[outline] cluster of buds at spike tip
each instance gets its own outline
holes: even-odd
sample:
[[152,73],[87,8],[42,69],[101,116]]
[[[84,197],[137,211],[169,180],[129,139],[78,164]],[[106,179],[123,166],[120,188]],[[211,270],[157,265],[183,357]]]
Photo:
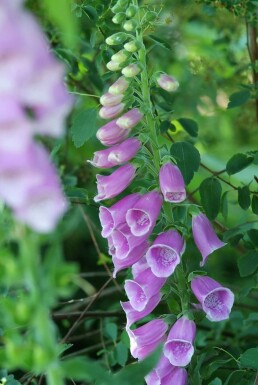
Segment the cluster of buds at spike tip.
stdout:
[[[120,302],[126,316],[126,330],[129,335],[131,355],[140,361],[150,354],[159,344],[163,343],[163,351],[159,363],[145,378],[147,385],[167,385],[174,384],[187,385],[187,372],[185,368],[189,364],[194,353],[194,345],[196,326],[191,317],[191,313],[182,308],[183,312],[168,332],[168,325],[162,320],[153,320],[134,329],[134,324],[150,314],[157,306],[161,300],[163,287],[171,276],[179,271],[176,281],[180,282],[180,266],[185,247],[185,241],[177,227],[160,232],[150,242],[150,238],[157,224],[163,204],[177,205],[185,201],[187,197],[184,179],[179,167],[170,161],[160,166],[158,177],[159,185],[144,193],[135,193],[127,195],[109,207],[100,206],[99,217],[102,228],[102,236],[107,239],[108,250],[114,266],[113,277],[121,270],[131,268],[131,278],[125,280],[125,291],[129,301]],[[142,64],[134,61],[129,63],[131,53],[141,49],[142,43],[130,34],[130,41],[126,42],[123,49],[114,54],[108,67],[113,70],[121,70],[122,76],[111,85],[108,90],[100,99],[102,107],[99,114],[104,119],[114,119],[98,129],[96,136],[104,146],[110,147],[95,152],[91,164],[104,169],[119,166],[108,175],[97,175],[97,187],[98,193],[94,199],[97,202],[115,197],[126,189],[134,179],[137,168],[130,162],[140,149],[142,143],[135,137],[129,137],[144,117],[142,112],[132,104],[132,108],[118,117],[129,104],[128,97],[123,104],[124,95],[133,79],[142,71]],[[191,283],[191,289],[199,303],[191,306],[204,312],[209,320],[217,322],[228,318],[234,301],[234,296],[232,292],[207,276],[194,276]],[[209,254],[225,245],[217,236],[211,224],[204,214],[193,215],[192,224],[193,238],[202,256],[201,267],[206,263]],[[119,0],[112,10],[115,14],[112,21],[122,24],[127,31],[135,30],[136,26],[134,18],[138,9],[133,5],[128,5],[129,1]],[[169,92],[176,91],[179,85],[177,79],[165,74],[158,74],[154,78],[159,86]],[[107,44],[116,45],[124,43],[129,36],[125,33],[119,32],[106,39]],[[155,12],[147,12],[143,17],[149,24],[158,16]]]
[[54,229],[59,219],[66,211],[67,203],[62,191],[59,178],[53,164],[49,161],[49,154],[34,138],[35,134],[59,137],[64,134],[65,119],[72,106],[72,101],[64,85],[63,80],[65,69],[54,57],[50,52],[43,34],[35,19],[26,11],[22,7],[22,1],[2,1],[0,6],[1,20],[0,26],[1,32],[1,51],[0,62],[1,72],[0,97],[1,101],[0,106],[0,199],[11,207],[16,218],[36,231],[42,233],[50,232]]

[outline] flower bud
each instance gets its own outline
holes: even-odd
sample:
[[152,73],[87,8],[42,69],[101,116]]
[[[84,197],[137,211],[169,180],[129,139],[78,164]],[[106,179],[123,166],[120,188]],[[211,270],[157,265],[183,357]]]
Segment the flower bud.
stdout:
[[116,4],[111,8],[111,11],[114,13],[123,12],[125,8],[126,8],[128,4],[128,0],[118,0]]
[[112,22],[115,24],[121,24],[123,21],[124,23],[124,21],[126,17],[125,13],[121,12],[118,13],[112,18]]
[[123,43],[128,37],[129,36],[125,33],[123,32],[119,32],[110,36],[105,40],[108,45],[119,45]]
[[133,5],[131,5],[127,8],[126,13],[126,17],[130,18],[134,17],[137,11],[137,7]]
[[113,95],[107,92],[108,93],[103,94],[100,98],[100,103],[104,106],[114,106],[120,103],[122,100],[124,96],[123,94]]
[[126,31],[130,32],[135,30],[137,27],[137,22],[134,20],[128,20],[124,22],[123,27]]
[[145,15],[145,17],[144,17],[146,21],[150,22],[155,20],[157,17],[158,16],[156,12],[152,11],[148,11]]
[[173,92],[177,90],[179,86],[179,82],[173,77],[166,74],[162,74],[157,78],[157,82],[160,87],[168,92]]
[[159,181],[161,190],[165,201],[175,203],[179,203],[185,200],[186,198],[185,183],[181,172],[177,166],[169,162],[161,167],[159,174]]
[[130,55],[126,50],[120,50],[120,51],[113,55],[112,54],[111,60],[118,63],[122,63],[128,59]]
[[114,83],[109,87],[108,92],[113,95],[118,95],[126,91],[129,85],[129,82],[122,76]]
[[111,71],[117,71],[121,69],[120,67],[120,63],[116,62],[112,60],[110,61],[106,64],[107,68]]
[[125,44],[124,45],[124,49],[127,51],[132,53],[135,52],[141,48],[141,44],[140,42],[136,40],[131,40],[133,41],[128,42]]
[[124,67],[122,71],[121,71],[124,76],[129,77],[134,77],[140,73],[141,71],[141,69],[139,65],[132,63],[134,64],[129,64],[128,66]]
[[122,115],[116,122],[116,123],[120,128],[125,129],[130,129],[137,125],[140,120],[142,119],[143,115],[137,108],[135,108]]
[[99,116],[103,119],[111,119],[115,117],[120,114],[123,110],[125,105],[124,103],[122,103],[112,106],[106,106],[108,107],[103,106],[100,110],[99,112]]

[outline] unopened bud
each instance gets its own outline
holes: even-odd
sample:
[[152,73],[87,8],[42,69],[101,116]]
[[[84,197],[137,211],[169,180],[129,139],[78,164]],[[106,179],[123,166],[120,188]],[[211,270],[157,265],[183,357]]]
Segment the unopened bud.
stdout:
[[160,87],[168,92],[173,92],[177,90],[179,86],[179,82],[173,77],[166,74],[162,74],[157,78],[157,82]]
[[142,119],[143,115],[137,108],[135,108],[122,115],[116,122],[116,124],[121,128],[126,129],[130,129],[137,125],[141,119]]
[[120,63],[116,62],[112,60],[110,61],[106,64],[107,68],[111,71],[117,71],[121,69],[120,67]]
[[128,4],[128,0],[119,0],[111,9],[112,12],[115,13],[123,12],[127,6]]
[[124,49],[127,51],[132,53],[135,52],[141,48],[141,43],[136,40],[131,40],[133,41],[130,41],[125,44],[124,45]]
[[114,84],[109,87],[108,92],[113,95],[117,95],[122,93],[126,91],[129,85],[129,83],[124,77],[120,77]]
[[105,40],[108,45],[119,45],[123,43],[128,37],[129,36],[125,33],[123,32],[119,32],[110,36]]
[[123,94],[113,95],[109,93],[104,93],[100,98],[100,103],[104,106],[114,106],[120,103],[122,100],[124,96]]
[[133,5],[131,5],[127,8],[126,12],[126,16],[129,18],[130,18],[134,17],[137,11],[137,7]]
[[148,11],[145,15],[145,17],[144,17],[146,21],[150,22],[155,20],[157,17],[158,16],[156,12],[152,11]]
[[125,13],[121,12],[117,13],[112,19],[112,22],[115,24],[120,24],[125,21],[126,17]]
[[123,24],[123,28],[127,31],[130,32],[135,30],[137,28],[137,24],[135,20],[128,20]]
[[122,103],[112,106],[105,106],[101,108],[99,112],[99,116],[103,119],[111,119],[119,115],[123,110],[125,105],[124,103]]
[[118,63],[122,63],[128,59],[130,55],[126,50],[120,50],[120,51],[113,55],[112,54],[111,60],[116,62]]
[[127,65],[129,66],[124,67],[122,71],[121,71],[124,76],[129,77],[133,77],[137,75],[141,72],[141,69],[139,65],[134,63],[132,64]]

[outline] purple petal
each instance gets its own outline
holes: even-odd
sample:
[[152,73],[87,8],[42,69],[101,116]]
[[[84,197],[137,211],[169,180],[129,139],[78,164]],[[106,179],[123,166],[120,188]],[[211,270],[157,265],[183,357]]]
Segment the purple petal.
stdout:
[[135,263],[141,258],[142,258],[146,251],[148,247],[148,242],[145,241],[134,249],[130,250],[129,254],[127,255],[126,259],[119,259],[114,255],[112,259],[114,265],[114,269],[113,276],[115,279],[117,272],[118,272],[123,269],[127,268],[131,266]]
[[183,368],[177,367],[172,371],[169,374],[163,378],[160,384],[161,385],[174,385],[172,384],[181,385],[187,385],[188,378],[187,373],[187,371]]
[[213,251],[227,245],[219,239],[216,234],[210,222],[204,214],[200,214],[192,217],[192,226],[193,236],[195,243],[199,250],[202,255],[203,259],[199,266],[203,266],[206,262],[207,258]]

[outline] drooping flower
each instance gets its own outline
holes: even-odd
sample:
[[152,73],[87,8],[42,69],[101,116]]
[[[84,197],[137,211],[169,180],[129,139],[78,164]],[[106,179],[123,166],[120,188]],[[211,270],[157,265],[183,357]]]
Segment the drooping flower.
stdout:
[[99,128],[96,134],[96,136],[99,140],[104,146],[112,146],[122,142],[123,141],[128,137],[130,133],[130,129],[123,129],[116,124],[116,120],[112,120],[103,126]]
[[[124,259],[120,259],[115,256],[115,253],[113,253],[112,260],[114,267],[113,277],[115,278],[117,273],[122,270],[126,268],[130,267],[135,263],[139,261],[144,255],[145,254],[148,247],[148,243],[149,242],[145,241],[130,251],[126,258]],[[112,240],[111,239],[110,249],[112,244]]]
[[187,372],[184,368],[180,367],[175,367],[171,372],[161,379],[161,381],[160,385],[169,385],[173,384],[180,385],[187,385],[188,379]]
[[117,119],[116,123],[120,128],[125,129],[130,129],[137,125],[141,119],[142,119],[143,115],[137,108],[134,108],[123,115],[118,119]]
[[145,378],[147,385],[161,385],[163,384],[162,380],[167,376],[173,371],[174,371],[176,367],[171,364],[167,357],[165,357],[163,353],[157,365]]
[[94,201],[97,202],[114,197],[121,193],[131,182],[135,176],[136,170],[134,166],[130,164],[125,165],[120,167],[108,176],[104,176],[99,174],[96,175],[97,182],[97,186],[98,194],[94,197]]
[[172,365],[177,366],[185,366],[189,364],[191,360],[192,356],[194,352],[193,342],[195,337],[196,331],[196,327],[194,322],[183,316],[175,322],[170,331],[168,336],[167,341],[164,346],[164,355],[168,358]]
[[185,200],[186,196],[185,186],[183,177],[178,167],[171,163],[166,163],[161,167],[159,175],[159,181],[161,190],[165,201],[175,203],[179,203]]
[[131,194],[123,198],[112,206],[108,208],[103,206],[99,207],[99,216],[102,227],[102,233],[101,233],[103,237],[109,237],[115,228],[120,224],[124,223],[125,219],[125,215],[128,209],[132,207],[134,204],[142,195],[136,193],[135,194]]
[[144,310],[147,305],[150,298],[156,295],[160,290],[165,283],[166,279],[157,277],[152,273],[150,267],[149,269],[147,265],[147,268],[139,273],[138,275],[134,276],[134,280],[129,279],[125,281],[125,285],[124,287],[127,295],[129,299],[131,305],[135,310],[140,311]]
[[108,92],[113,95],[118,95],[125,92],[127,89],[129,85],[129,82],[124,78],[126,77],[121,76],[118,80],[109,87]]
[[146,259],[154,275],[158,277],[169,277],[174,271],[176,267],[180,262],[180,257],[183,253],[185,248],[185,244],[184,240],[178,232],[174,230],[169,230],[169,231],[159,234],[154,241],[152,245],[148,250],[146,254]]
[[165,90],[169,92],[173,92],[177,90],[179,86],[179,82],[173,77],[166,74],[162,74],[157,78],[157,82],[160,87]]
[[100,97],[100,102],[103,106],[108,107],[114,106],[120,103],[121,103],[122,100],[124,96],[121,92],[121,94],[114,95],[108,92],[104,94]]
[[99,111],[99,116],[103,119],[111,119],[119,115],[123,110],[125,105],[123,104],[125,103],[119,103],[119,104],[112,106],[103,106]]
[[141,147],[141,142],[135,138],[130,138],[117,145],[111,147],[107,149],[94,152],[94,156],[92,161],[87,161],[94,166],[100,168],[110,168],[127,162],[133,158]]
[[211,278],[206,276],[198,276],[193,279],[191,283],[191,287],[194,294],[201,304],[203,310],[206,314],[206,317],[211,321],[218,322],[229,318],[230,313],[234,302],[234,295],[230,289],[224,287],[219,283]]
[[162,319],[157,320],[157,319],[149,322],[144,325],[137,328],[138,329],[131,330],[130,328],[126,328],[126,330],[130,340],[130,351],[133,357],[142,360],[147,356],[153,351],[154,351],[156,347],[166,339],[165,334],[167,330],[168,326]]
[[132,234],[136,236],[140,236],[150,234],[154,227],[160,211],[163,201],[161,195],[156,191],[154,190],[145,194],[135,203],[134,207],[128,210],[126,214],[126,221],[131,230]]
[[131,306],[130,301],[126,302],[121,302],[121,305],[126,314],[127,321],[126,326],[126,327],[130,327],[133,323],[143,318],[152,312],[161,300],[161,294],[159,293],[152,297],[151,297],[143,311],[137,311]]
[[192,221],[192,226],[193,236],[195,243],[199,250],[202,255],[203,259],[199,266],[203,266],[207,260],[207,257],[214,251],[226,245],[226,244],[219,239],[216,234],[212,226],[212,225],[208,219],[204,214],[201,213],[193,216]]

